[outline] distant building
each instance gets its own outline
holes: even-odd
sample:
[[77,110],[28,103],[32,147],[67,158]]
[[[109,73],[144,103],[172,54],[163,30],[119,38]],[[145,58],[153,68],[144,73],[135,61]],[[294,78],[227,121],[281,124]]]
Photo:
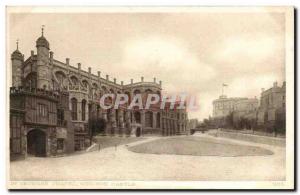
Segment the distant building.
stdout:
[[250,120],[254,120],[256,119],[256,115],[259,105],[259,100],[255,97],[256,98],[243,99],[236,102],[235,101],[233,112],[233,122],[239,121],[238,120],[243,117]]
[[224,94],[217,99],[213,101],[213,115],[212,119],[214,124],[218,127],[223,127],[227,125],[229,125],[227,119],[225,118],[231,114],[232,114],[232,122],[230,123],[236,123],[242,118],[244,118],[256,120],[256,113],[258,109],[259,105],[259,102],[257,98],[235,97],[227,98]]
[[227,96],[223,95],[217,99],[213,101],[213,118],[220,118],[225,117],[234,111],[235,107],[235,104],[240,101],[244,100],[248,100],[248,98],[244,98],[238,97],[227,98]]
[[[285,133],[286,107],[286,84],[284,81],[282,86],[278,86],[277,82],[273,82],[273,87],[267,90],[262,89],[260,101],[256,98],[228,98],[224,95],[220,96],[220,98],[213,101],[213,116],[212,120],[217,127],[224,127],[229,124],[229,127],[234,126],[234,128],[250,128],[261,129],[265,131],[281,133]],[[229,116],[232,112],[232,119],[228,118],[228,122],[225,116]]]
[[188,122],[188,130],[195,129],[197,127],[198,123],[198,119],[190,119]]
[[259,126],[264,125],[268,127],[269,128],[271,128],[275,126],[275,122],[284,122],[285,125],[285,118],[286,112],[285,114],[286,104],[286,84],[284,81],[282,86],[278,86],[277,82],[273,82],[273,87],[267,90],[262,89],[260,102],[260,106],[258,110],[257,118],[257,122]]

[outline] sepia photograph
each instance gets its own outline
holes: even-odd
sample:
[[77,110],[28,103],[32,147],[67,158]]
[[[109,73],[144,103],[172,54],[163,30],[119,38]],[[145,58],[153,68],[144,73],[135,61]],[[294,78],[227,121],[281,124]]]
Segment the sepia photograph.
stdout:
[[98,7],[6,6],[6,13],[6,122],[6,176],[8,189],[214,189],[294,189],[295,132],[294,117],[294,7],[119,7]]

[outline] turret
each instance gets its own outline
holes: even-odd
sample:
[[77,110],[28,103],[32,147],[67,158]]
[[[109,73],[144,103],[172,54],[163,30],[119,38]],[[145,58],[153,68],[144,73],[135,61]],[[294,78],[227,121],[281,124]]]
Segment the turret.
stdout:
[[36,42],[37,52],[37,88],[41,88],[44,89],[49,90],[52,88],[51,81],[51,75],[50,70],[51,72],[49,61],[49,52],[50,46],[49,48],[49,43],[44,36],[44,27],[42,27],[42,33],[41,37],[38,38]]
[[21,83],[22,77],[22,70],[21,70],[23,62],[24,62],[24,58],[23,54],[19,51],[18,45],[18,41],[16,42],[17,46],[16,50],[11,54],[12,66],[12,86],[15,87],[19,87],[23,84]]

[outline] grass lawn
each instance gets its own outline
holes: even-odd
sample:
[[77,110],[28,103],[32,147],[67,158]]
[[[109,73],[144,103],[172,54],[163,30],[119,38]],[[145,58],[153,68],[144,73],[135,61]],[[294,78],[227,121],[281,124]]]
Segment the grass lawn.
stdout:
[[143,140],[146,138],[138,137],[118,137],[102,136],[98,136],[94,138],[95,141],[96,139],[98,144],[99,142],[101,149],[111,147],[113,147],[125,144],[131,143],[137,141]]
[[226,157],[243,156],[255,156],[272,155],[273,153],[272,151],[258,147],[252,146],[241,145],[228,141],[218,140],[213,138],[188,136],[186,137],[176,137],[164,139],[161,139],[150,142],[145,143],[130,147],[129,150],[133,152],[141,153],[158,154],[170,154],[183,155],[206,156],[222,156]]

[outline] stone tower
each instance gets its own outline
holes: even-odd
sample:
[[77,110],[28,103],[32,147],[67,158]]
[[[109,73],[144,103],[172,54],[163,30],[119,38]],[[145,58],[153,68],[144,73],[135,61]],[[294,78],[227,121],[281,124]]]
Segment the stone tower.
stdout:
[[49,43],[44,36],[44,30],[42,27],[42,33],[41,37],[38,38],[36,42],[37,52],[37,88],[39,88],[49,90],[52,88],[51,81],[51,71],[49,61]]
[[24,61],[24,57],[22,53],[18,50],[18,40],[17,43],[17,49],[11,54],[12,66],[12,86],[14,87],[18,87],[22,85],[22,69],[22,65]]

